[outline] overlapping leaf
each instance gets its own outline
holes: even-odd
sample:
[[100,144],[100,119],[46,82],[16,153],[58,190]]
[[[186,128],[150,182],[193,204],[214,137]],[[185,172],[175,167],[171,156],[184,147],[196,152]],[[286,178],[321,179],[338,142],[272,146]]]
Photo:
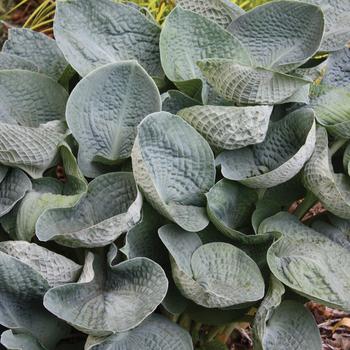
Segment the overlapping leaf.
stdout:
[[296,217],[286,213],[279,213],[272,217],[265,220],[259,227],[259,233],[274,232],[280,232],[283,236],[275,242],[269,249],[267,258],[269,266],[272,272],[281,282],[302,295],[332,307],[348,310],[350,309],[349,298],[349,281],[348,274],[350,263],[349,245],[344,246],[340,240],[327,234],[316,231],[302,224]]
[[266,188],[276,186],[287,181],[296,175],[302,168],[313,152],[315,144],[315,127],[314,114],[311,109],[301,109],[287,115],[287,116],[279,121],[271,123],[265,141],[259,144],[239,150],[225,151],[220,154],[217,159],[217,164],[221,165],[221,170],[224,177],[233,180],[238,181],[247,186],[255,188]]
[[180,110],[178,114],[191,125],[208,141],[211,146],[223,149],[231,150],[262,142],[265,138],[267,131],[269,122],[269,118],[272,112],[272,107],[268,106],[245,107],[213,106],[207,105],[205,106],[194,106]]
[[83,79],[76,87],[70,96],[67,105],[67,122],[71,131],[79,144],[79,164],[86,177],[96,177],[99,172],[92,162],[98,162],[106,164],[112,164],[127,158],[130,156],[137,130],[137,126],[145,116],[151,113],[160,111],[161,107],[160,95],[155,84],[142,67],[135,60],[107,65],[94,71]]
[[106,64],[120,61],[133,59],[138,60],[151,76],[162,76],[159,55],[159,40],[160,28],[155,22],[150,20],[137,9],[121,4],[117,4],[110,0],[102,0],[98,2],[94,0],[78,0],[70,1],[58,0],[54,26],[54,32],[57,43],[68,61],[81,76],[85,76],[93,70]]
[[167,92],[161,95],[162,101],[162,111],[165,111],[170,113],[175,114],[182,109],[194,106],[199,104],[199,101],[196,100],[190,97],[178,90],[168,90]]
[[82,196],[76,205],[70,208],[58,208],[46,210],[39,218],[36,225],[36,233],[39,239],[43,241],[55,240],[56,242],[69,247],[96,247],[105,246],[111,243],[137,223],[140,219],[140,211],[142,203],[142,199],[138,193],[134,179],[131,173],[122,172],[101,175],[89,183],[87,193]]
[[1,52],[0,55],[0,70],[8,70],[19,69],[33,71],[38,73],[39,69],[35,64],[30,62],[23,58],[12,54],[4,53],[6,52]]
[[31,335],[27,333],[9,330],[7,330],[1,334],[1,344],[2,344],[7,348],[5,349],[14,350],[45,350],[45,348]]
[[304,184],[323,204],[329,211],[338,216],[349,219],[350,217],[350,186],[348,177],[343,174],[336,174],[333,169],[328,147],[328,139],[326,130],[320,126],[317,131],[317,138],[315,151],[310,159],[306,164],[304,170]]
[[169,251],[171,259],[174,280],[178,288],[184,296],[198,304],[208,308],[223,308],[235,306],[259,300],[263,297],[264,291],[264,282],[259,269],[253,260],[241,250],[228,243],[222,243],[218,242],[203,244],[198,234],[191,232],[187,232],[175,225],[171,224],[162,227],[159,231],[160,237]]
[[190,126],[179,117],[170,114],[165,112],[151,114],[140,124],[132,155],[134,176],[137,183],[148,201],[165,216],[187,230],[192,231],[199,231],[208,225],[208,219],[205,212],[205,193],[214,185],[215,171],[213,154],[207,142]]
[[151,350],[157,349],[168,350],[193,350],[192,340],[189,334],[182,328],[161,315],[153,314],[140,325],[136,328],[126,333],[120,333],[104,338],[89,337],[85,346],[86,350],[121,350],[128,349]]
[[[9,39],[4,44],[2,52],[14,55],[27,61],[39,69],[39,72],[43,73],[56,80],[60,78],[68,64],[59,48],[53,39],[42,33],[23,28],[14,28],[9,30]],[[29,69],[27,68],[23,67],[23,69]]]
[[124,332],[137,326],[149,315],[150,315],[161,302],[166,294],[168,283],[164,272],[158,264],[146,258],[136,258],[114,265],[114,261],[117,257],[117,248],[112,244],[106,257],[89,252],[86,257],[84,270],[78,282],[64,285],[49,290],[46,294],[44,300],[44,305],[51,312],[85,333],[97,336],[106,336],[118,332]]
[[45,292],[52,286],[73,281],[77,279],[81,266],[66,258],[34,244],[21,241],[0,242],[0,278],[1,282],[0,287],[1,296],[0,305],[0,323],[8,328],[24,330],[39,341],[42,346],[49,350],[54,349],[56,344],[60,338],[67,334],[69,328],[51,314],[45,310],[42,304],[42,299]]

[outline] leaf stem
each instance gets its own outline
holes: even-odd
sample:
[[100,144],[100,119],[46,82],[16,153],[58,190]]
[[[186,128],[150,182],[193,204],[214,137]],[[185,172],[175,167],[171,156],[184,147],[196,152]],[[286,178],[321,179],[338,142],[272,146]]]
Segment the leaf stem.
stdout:
[[185,329],[190,332],[191,328],[191,319],[188,314],[184,313],[185,314],[182,314],[179,320],[179,325]]
[[225,327],[226,326],[215,326],[217,327],[212,327],[209,332],[206,338],[206,342],[210,342],[211,341],[220,333],[224,331]]
[[317,198],[312,192],[308,191],[304,199],[300,205],[297,208],[294,213],[298,218],[300,221],[310,209],[311,208],[315,205],[318,200]]
[[341,149],[344,144],[349,140],[346,139],[339,139],[334,142],[330,148],[329,153],[331,158],[339,149]]

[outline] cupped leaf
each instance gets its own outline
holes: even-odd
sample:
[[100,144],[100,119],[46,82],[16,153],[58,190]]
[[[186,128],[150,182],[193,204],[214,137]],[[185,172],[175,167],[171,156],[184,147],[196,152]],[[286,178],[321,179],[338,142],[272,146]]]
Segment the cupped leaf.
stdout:
[[40,72],[49,76],[55,80],[59,80],[68,64],[59,48],[58,47],[55,40],[44,34],[33,30],[22,28],[11,28],[9,31],[9,39],[4,43],[3,52],[17,56],[28,61],[38,67]]
[[[327,86],[337,87],[350,89],[350,48],[347,47],[343,49],[332,53],[328,57],[326,69],[324,76],[321,83]],[[350,32],[349,37],[350,39]]]
[[46,350],[31,334],[19,331],[7,330],[2,333],[0,342],[9,350]]
[[233,20],[245,13],[245,11],[237,5],[233,3],[228,0],[178,0],[175,2],[183,8],[194,12],[213,21],[225,29]]
[[256,145],[239,150],[227,151],[222,152],[217,158],[217,164],[221,165],[221,170],[224,177],[228,179],[238,181],[247,186],[255,188],[267,188],[276,186],[289,180],[293,177],[301,170],[305,163],[311,156],[315,146],[315,129],[314,112],[310,109],[304,108],[295,111],[289,114],[284,118],[276,122],[271,123],[264,142]]
[[190,97],[178,90],[168,90],[167,92],[161,95],[162,101],[162,111],[165,111],[170,113],[175,114],[182,109],[194,106],[199,104],[200,102]]
[[249,257],[244,252],[230,244],[218,242],[208,243],[203,245],[199,236],[195,233],[187,232],[174,224],[166,225],[159,229],[159,234],[161,239],[169,251],[171,259],[174,280],[181,293],[187,298],[202,306],[209,308],[222,308],[235,306],[259,300],[263,297],[264,291],[264,282],[259,269],[253,260]]
[[322,11],[318,6],[292,1],[275,1],[258,7],[237,18],[227,29],[248,49],[254,66],[259,67],[269,68],[279,72],[289,72],[300,66],[315,54],[318,50],[322,39],[324,28],[324,20]]
[[128,349],[151,350],[159,349],[166,350],[193,350],[192,340],[189,333],[175,323],[162,316],[154,313],[136,328],[125,333],[120,333],[104,338],[98,338],[90,336],[87,341],[85,348],[87,350],[121,350]]
[[350,90],[340,88],[336,88],[328,91],[313,100],[312,104],[314,108],[318,122],[322,125],[326,127],[327,130],[334,135],[339,138],[350,138],[350,122],[349,118],[350,112]]
[[87,255],[84,270],[78,282],[50,289],[44,296],[44,306],[51,312],[85,333],[97,336],[106,336],[112,333],[127,331],[137,326],[149,315],[153,312],[163,299],[167,291],[168,283],[164,272],[158,264],[146,258],[136,258],[113,265],[113,262],[117,256],[117,249],[113,244],[109,250],[107,257],[99,255],[94,255],[90,251]]
[[[203,76],[196,64],[198,60],[215,57],[220,58],[229,58],[244,62],[251,62],[245,49],[237,39],[218,25],[210,20],[196,13],[184,9],[178,6],[170,14],[166,19],[160,38],[160,50],[162,66],[167,77],[172,81],[184,92],[190,96],[194,96],[202,86],[201,80],[205,81]],[[201,95],[204,101],[207,99],[208,91],[206,85]]]
[[243,107],[227,106],[214,106],[206,105],[204,106],[194,106],[180,110],[178,114],[191,125],[208,141],[211,146],[229,150],[235,149],[262,142],[265,138],[267,132],[270,116],[272,112],[272,106],[266,106]]
[[58,208],[46,210],[39,218],[36,224],[36,233],[38,238],[43,241],[53,240],[60,244],[70,247],[96,247],[105,246],[111,243],[133,226],[140,220],[140,212],[142,203],[142,199],[137,190],[135,182],[132,173],[122,172],[101,175],[89,183],[87,191],[80,199],[77,204],[70,208]]
[[230,59],[212,58],[197,61],[198,66],[209,83],[220,96],[227,100],[242,104],[254,105],[259,104],[273,104],[282,103],[311,82],[302,78],[275,71],[268,68],[251,66],[248,62],[241,63],[236,60]]
[[278,232],[282,234],[281,238],[276,241],[269,249],[267,257],[268,264],[272,272],[281,282],[294,290],[298,293],[306,297],[332,307],[346,310],[350,310],[350,288],[348,274],[350,263],[349,245],[343,246],[337,238],[314,230],[303,224],[297,219],[297,217],[287,213],[280,213],[263,221],[259,228],[259,233]]
[[205,193],[214,185],[215,175],[214,157],[209,145],[193,128],[180,118],[166,112],[161,112],[150,115],[142,121],[138,128],[138,133],[133,150],[132,158],[135,180],[150,204],[154,207],[163,215],[189,231],[200,231],[208,225],[208,219],[205,212]]
[[322,10],[324,14],[325,20],[325,32],[321,44],[320,51],[336,51],[342,49],[350,39],[350,3],[346,1],[340,0],[301,0],[304,2],[313,4],[319,6]]
[[19,70],[14,70],[0,71],[0,93],[2,97],[0,103],[0,122],[24,127],[38,127],[42,124],[55,120],[64,120],[65,116],[65,108],[68,95],[65,89],[52,79],[44,75],[34,72]]
[[18,169],[12,169],[7,172],[5,179],[0,183],[0,217],[4,215],[10,211],[15,205],[19,201],[24,197],[27,191],[31,190],[32,186],[30,180],[25,173]]
[[67,176],[67,181],[64,183],[52,178],[47,177],[39,179],[33,181],[33,187],[31,191],[26,194],[18,207],[16,222],[16,237],[21,240],[30,241],[35,234],[35,226],[38,219],[45,210],[55,208],[63,208],[73,206],[87,189],[87,185],[79,179],[71,176]]
[[80,267],[72,261],[37,245],[19,241],[0,242],[0,291],[1,295],[0,302],[0,324],[13,329],[28,332],[42,344],[45,349],[53,350],[58,341],[69,332],[69,328],[62,322],[45,310],[42,304],[42,299],[45,292],[53,285],[72,281],[77,277]]
[[33,63],[21,57],[3,52],[1,52],[0,55],[0,70],[11,70],[16,69],[27,70],[35,72],[39,72],[39,68]]
[[303,176],[304,185],[309,190],[318,198],[329,211],[336,215],[346,219],[350,219],[350,185],[349,178],[343,174],[335,174],[331,162],[331,157],[329,153],[327,132],[324,128],[320,127],[317,130],[317,138],[315,150],[312,156],[305,166]]
[[137,9],[121,4],[117,4],[110,0],[101,0],[97,2],[93,0],[76,0],[72,1],[58,0],[54,24],[54,33],[58,45],[73,68],[83,77],[93,70],[109,63],[134,59],[138,61],[151,76],[162,76],[159,55],[159,41],[160,27],[145,16]]
[[240,232],[240,229],[244,228],[249,225],[252,212],[255,208],[255,204],[258,200],[258,196],[257,192],[242,185],[241,184],[224,179],[215,184],[215,185],[207,194],[207,207],[208,215],[210,219],[220,232],[233,239],[234,240],[242,242],[250,242],[261,237],[254,235],[250,236]]
[[[131,151],[137,132],[137,126],[147,115],[161,110],[161,102],[158,90],[152,79],[136,61],[127,61],[107,65],[94,71],[80,81],[73,91],[68,100],[66,114],[69,127],[79,144],[79,152],[84,155],[84,164],[88,162],[99,162],[107,164],[112,164],[130,157]],[[81,167],[86,177],[96,177],[95,172]],[[83,159],[80,153],[79,160]]]

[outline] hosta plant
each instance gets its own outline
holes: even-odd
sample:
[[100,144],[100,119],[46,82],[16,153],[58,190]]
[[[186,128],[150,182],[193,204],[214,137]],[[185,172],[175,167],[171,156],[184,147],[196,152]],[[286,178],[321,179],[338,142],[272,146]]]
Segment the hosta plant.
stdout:
[[[0,323],[2,327],[1,344],[9,350],[52,350],[72,349],[99,350],[154,350],[229,349],[234,341],[231,333],[244,322],[248,322],[254,350],[322,350],[321,338],[314,318],[305,305],[309,301],[350,312],[350,48],[350,6],[341,0],[272,1],[246,12],[228,0],[179,0],[160,27],[149,11],[132,3],[122,3],[109,0],[57,0],[54,24],[54,39],[29,29],[12,28],[0,54]],[[311,210],[317,202],[318,211]]]

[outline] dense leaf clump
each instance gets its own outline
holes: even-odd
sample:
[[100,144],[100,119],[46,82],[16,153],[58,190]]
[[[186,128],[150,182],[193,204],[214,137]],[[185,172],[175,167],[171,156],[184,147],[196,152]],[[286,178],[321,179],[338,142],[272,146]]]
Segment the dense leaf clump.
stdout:
[[[54,39],[28,29],[12,29],[0,55],[0,256],[0,324],[5,328],[0,341],[7,349],[26,350],[80,349],[93,350],[158,350],[225,349],[226,338],[213,339],[211,327],[251,319],[255,350],[321,350],[321,340],[316,323],[304,304],[308,300],[350,312],[350,139],[350,50],[346,45],[350,38],[350,4],[340,0],[273,1],[246,12],[227,0],[179,0],[161,28],[146,9],[107,0],[58,0],[54,24]],[[323,215],[310,219],[309,209],[321,202]],[[183,328],[192,329],[192,336]]]

